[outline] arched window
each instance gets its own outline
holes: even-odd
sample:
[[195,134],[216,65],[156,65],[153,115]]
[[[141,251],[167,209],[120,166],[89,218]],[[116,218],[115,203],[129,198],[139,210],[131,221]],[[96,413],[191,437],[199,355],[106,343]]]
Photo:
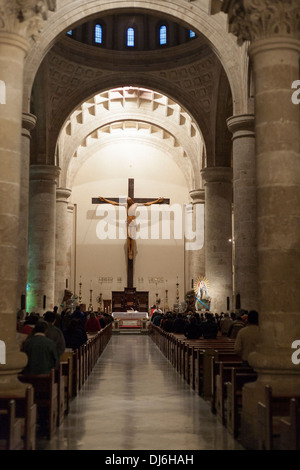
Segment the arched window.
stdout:
[[159,44],[162,45],[166,45],[167,43],[167,27],[164,25],[162,25],[159,30]]
[[135,33],[134,28],[128,28],[127,31],[127,47],[134,47],[135,43]]
[[196,35],[194,31],[190,30],[189,31],[189,36],[190,38],[194,38]]
[[95,27],[94,36],[94,40],[96,44],[102,44],[103,42],[103,29],[101,25],[100,24],[96,24]]

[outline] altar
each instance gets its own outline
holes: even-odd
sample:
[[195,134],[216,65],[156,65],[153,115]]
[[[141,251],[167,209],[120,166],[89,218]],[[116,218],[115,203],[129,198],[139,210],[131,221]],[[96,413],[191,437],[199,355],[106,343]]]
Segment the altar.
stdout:
[[148,312],[128,311],[126,312],[122,311],[120,312],[111,312],[114,319],[114,332],[125,332],[123,331],[132,332],[132,331],[139,332],[147,332],[147,324],[149,317]]
[[112,315],[114,319],[129,319],[133,320],[146,318],[147,320],[149,317],[149,316],[147,312],[129,311],[125,312],[123,311],[121,312],[112,312]]

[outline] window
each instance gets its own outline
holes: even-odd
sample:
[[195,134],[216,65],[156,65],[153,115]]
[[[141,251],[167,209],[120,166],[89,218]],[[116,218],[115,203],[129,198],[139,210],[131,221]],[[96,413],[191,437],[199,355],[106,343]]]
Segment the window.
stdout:
[[190,38],[194,38],[196,35],[194,31],[190,30],[189,31],[189,36]]
[[128,28],[127,31],[127,47],[134,47],[135,43],[135,33],[134,28]]
[[160,27],[159,32],[159,44],[162,45],[166,45],[167,43],[167,27],[164,25]]
[[94,40],[96,44],[102,44],[103,40],[103,30],[101,25],[99,24],[98,23],[95,27],[95,29]]
[[67,32],[67,35],[72,36],[73,32],[74,31],[70,30]]

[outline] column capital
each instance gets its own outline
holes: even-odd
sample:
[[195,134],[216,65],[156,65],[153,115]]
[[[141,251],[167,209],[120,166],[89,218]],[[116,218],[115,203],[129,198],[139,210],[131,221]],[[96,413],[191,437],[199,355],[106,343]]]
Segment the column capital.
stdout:
[[192,202],[193,204],[204,203],[205,201],[205,190],[203,189],[194,189],[196,190],[192,190],[189,192],[190,198],[191,196]]
[[300,9],[299,0],[224,0],[222,3],[218,2],[218,8],[211,9],[212,14],[218,11],[222,11],[228,15],[229,31],[237,37],[239,45],[245,41],[255,42],[260,39],[265,39],[273,37],[292,37],[296,39],[300,39]]
[[2,33],[14,33],[22,37],[26,40],[31,40],[29,39],[37,40],[43,26],[43,22],[48,18],[49,11],[55,11],[56,7],[56,0],[0,0],[0,42]]
[[232,182],[233,172],[232,168],[230,167],[207,167],[201,170],[201,172],[202,177],[205,181],[206,183],[227,182]]
[[68,201],[67,201],[70,196],[72,192],[71,189],[66,188],[62,188],[60,187],[56,189],[56,202],[61,202],[68,203]]
[[36,124],[37,118],[36,116],[30,113],[22,113],[22,127],[27,130],[30,131],[34,128]]
[[255,119],[253,114],[245,114],[233,116],[227,119],[227,125],[229,130],[233,135],[233,139],[242,137],[246,137],[254,136],[255,124]]
[[52,165],[31,165],[30,168],[30,180],[41,181],[54,181],[54,183],[59,176],[61,171],[59,167]]

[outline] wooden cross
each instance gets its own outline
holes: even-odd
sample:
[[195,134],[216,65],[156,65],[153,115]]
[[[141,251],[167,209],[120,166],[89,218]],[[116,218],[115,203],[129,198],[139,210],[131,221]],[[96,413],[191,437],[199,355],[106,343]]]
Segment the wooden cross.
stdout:
[[[170,204],[170,200],[163,198],[157,203],[157,199],[141,198],[134,198],[134,179],[129,177],[128,182],[128,197],[135,203],[149,205],[152,203],[163,204]],[[127,287],[132,288],[133,286],[133,258],[128,257],[127,262]],[[100,197],[92,198],[92,204],[106,204],[107,202],[100,199]],[[119,204],[121,198],[117,198],[111,197],[113,198],[106,198],[113,203]]]

